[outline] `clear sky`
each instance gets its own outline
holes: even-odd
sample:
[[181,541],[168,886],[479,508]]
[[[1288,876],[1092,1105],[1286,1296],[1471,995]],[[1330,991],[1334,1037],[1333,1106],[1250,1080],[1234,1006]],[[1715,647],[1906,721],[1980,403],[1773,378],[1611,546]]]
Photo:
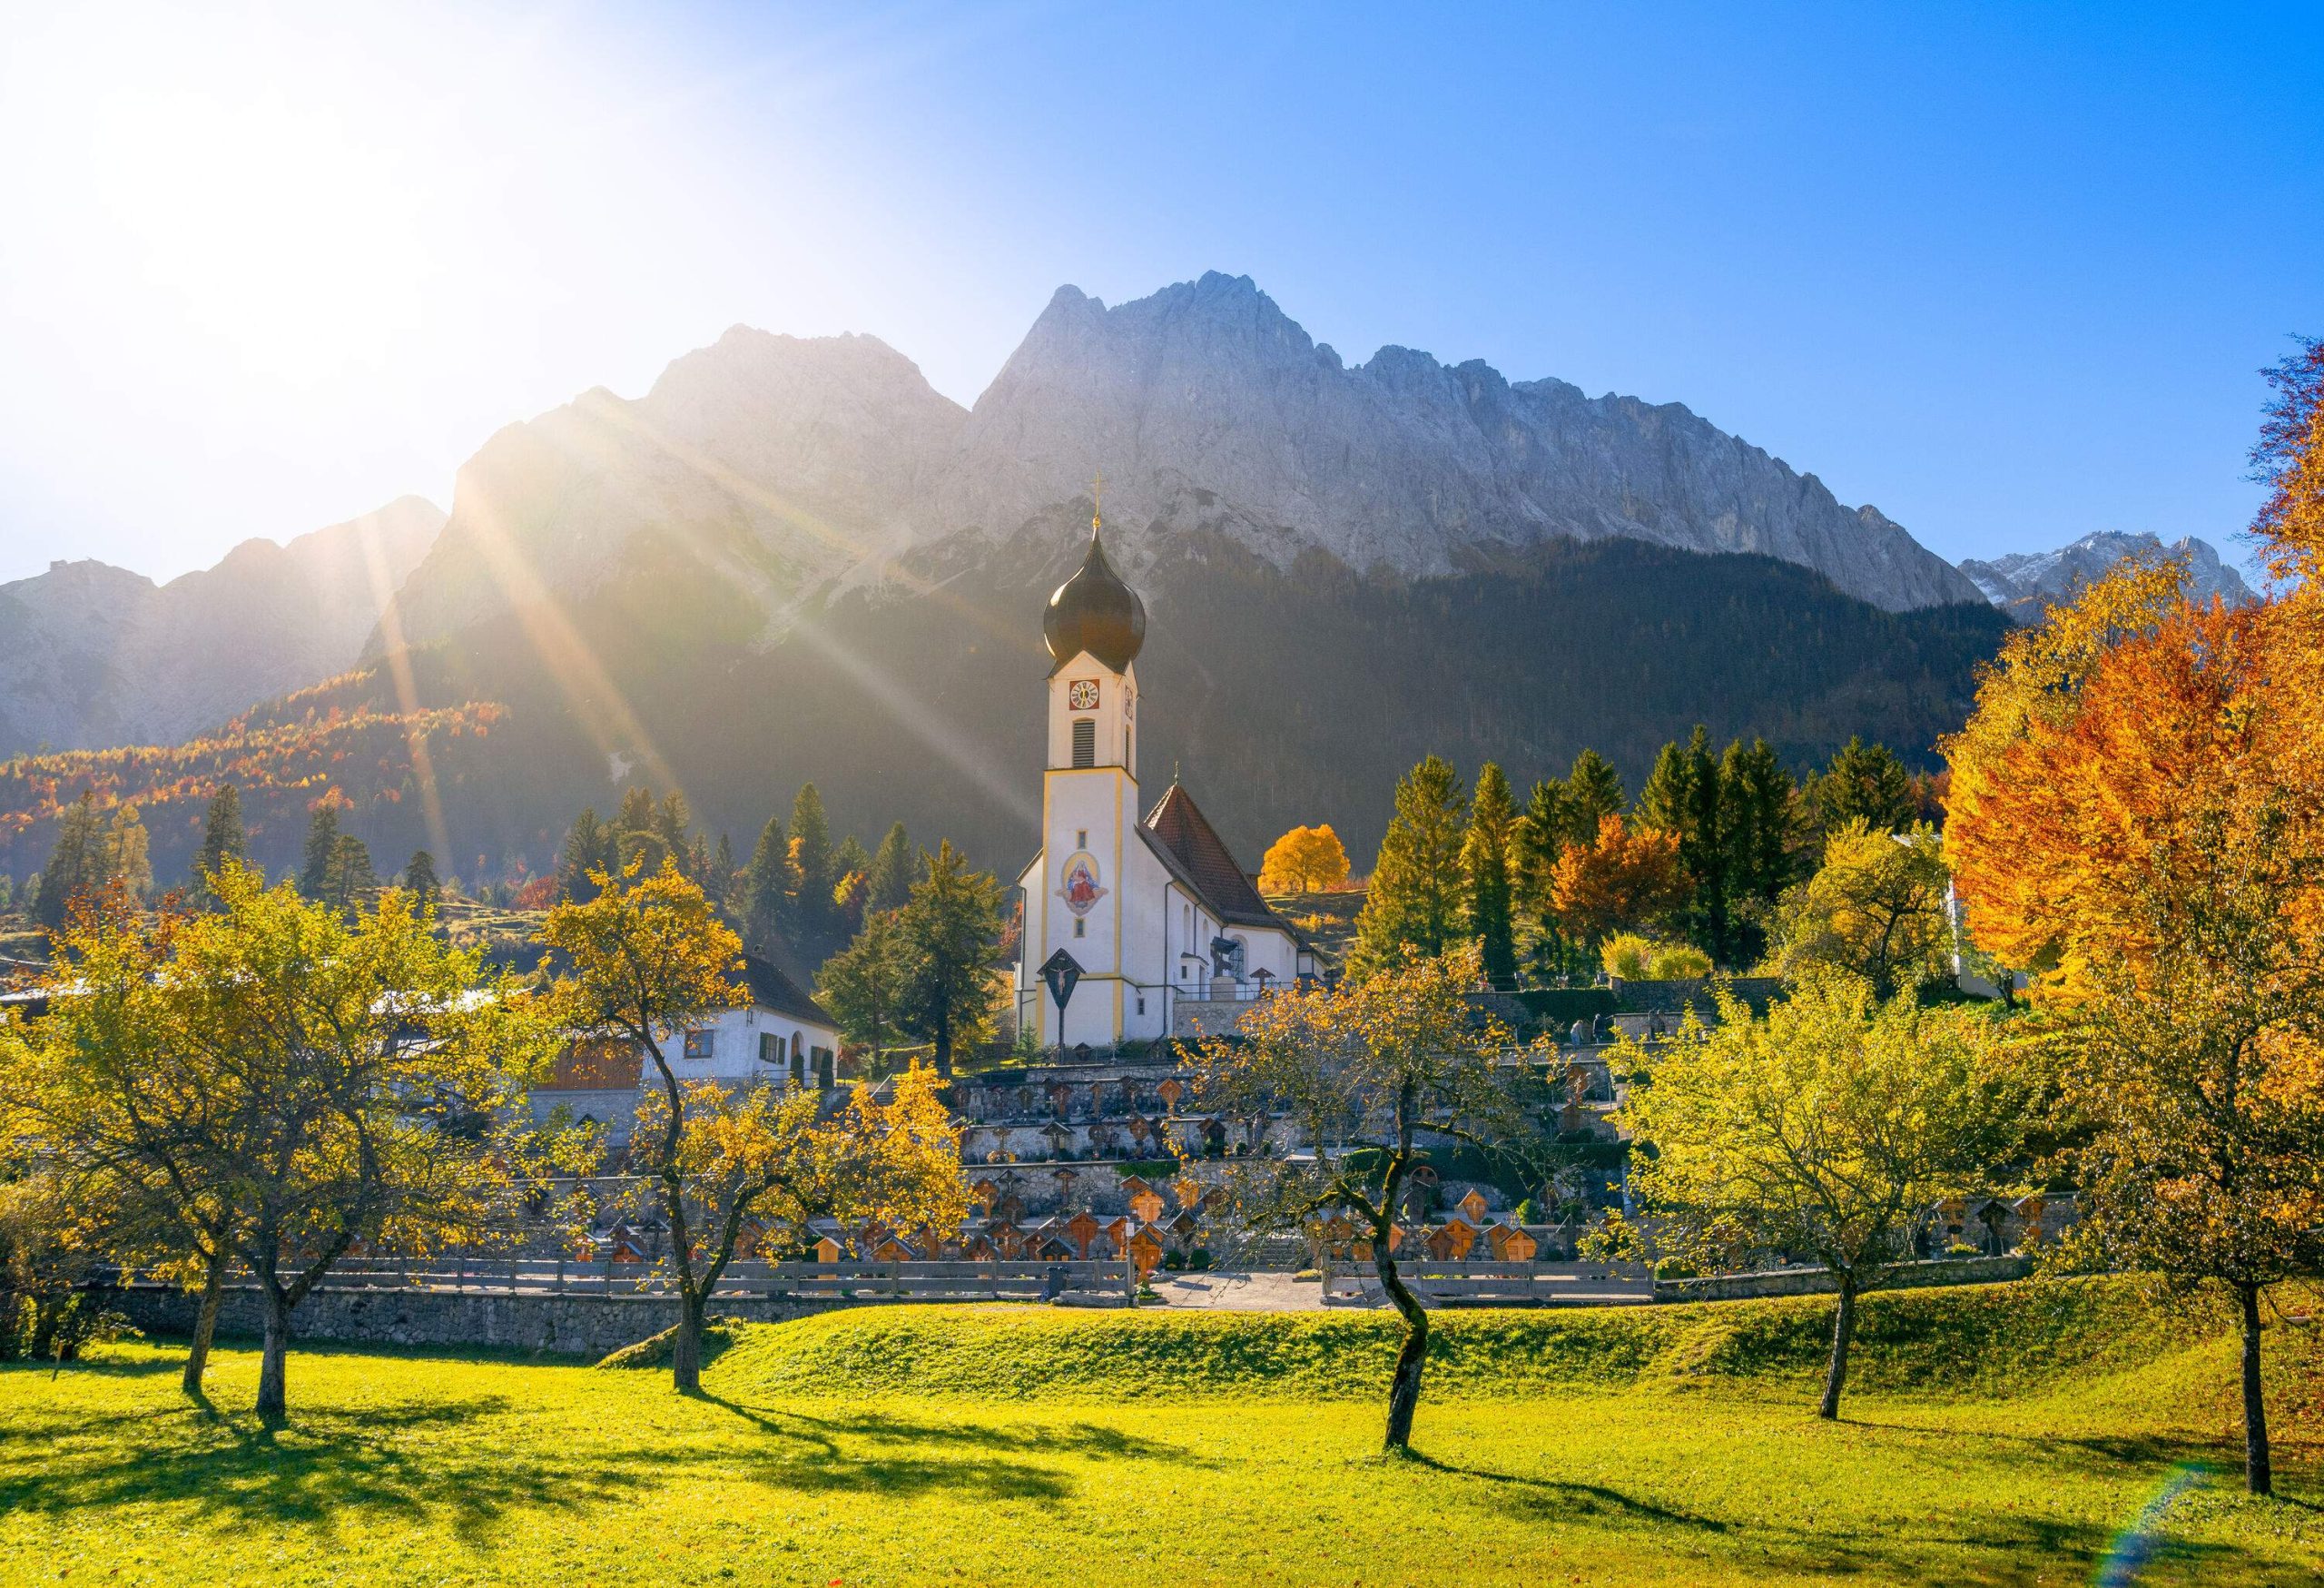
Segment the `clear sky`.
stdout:
[[2229,552],[2256,498],[2242,465],[2263,390],[2253,371],[2324,321],[2324,10],[2303,6],[527,6],[72,8],[0,2],[0,579],[91,555],[165,577],[209,563],[244,537],[287,538],[415,491],[448,505],[454,469],[495,429],[600,384],[635,395],[672,359],[737,321],[790,332],[872,331],[915,359],[940,390],[971,402],[1059,282],[1118,301],[1213,269],[1250,275],[1315,336],[1357,361],[1388,341],[1689,407],[1895,518],[1949,557],[2043,548],[2099,528],[2206,535]]

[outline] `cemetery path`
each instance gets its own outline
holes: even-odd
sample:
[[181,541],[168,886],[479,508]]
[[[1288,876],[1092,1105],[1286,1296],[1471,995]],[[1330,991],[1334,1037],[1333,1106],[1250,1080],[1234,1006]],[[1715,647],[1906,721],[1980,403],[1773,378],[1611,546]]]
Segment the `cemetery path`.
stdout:
[[1289,1273],[1263,1271],[1247,1272],[1207,1271],[1200,1273],[1155,1277],[1152,1287],[1167,1307],[1237,1311],[1322,1311],[1321,1286],[1313,1280],[1298,1281]]

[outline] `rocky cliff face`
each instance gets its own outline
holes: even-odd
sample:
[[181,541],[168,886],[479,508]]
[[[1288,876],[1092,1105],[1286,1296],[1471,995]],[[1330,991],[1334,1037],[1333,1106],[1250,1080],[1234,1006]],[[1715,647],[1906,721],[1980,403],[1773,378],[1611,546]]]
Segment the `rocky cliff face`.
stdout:
[[1128,568],[1143,571],[1188,546],[1226,542],[1280,568],[1317,551],[1354,568],[1421,577],[1485,566],[1553,541],[1628,538],[1689,551],[1765,554],[1821,573],[1844,592],[1891,611],[1979,600],[1977,588],[1873,508],[1844,508],[1821,483],[1677,406],[1586,395],[1561,380],[1511,382],[1482,362],[1447,368],[1426,354],[1392,346],[1351,370],[1246,279],[1214,274],[1112,309],[1068,286],[1060,290],[971,413],[933,392],[911,361],[872,337],[793,339],[741,328],[676,362],[635,403],[601,390],[494,437],[460,473],[450,523],[399,602],[401,632],[413,641],[442,636],[547,591],[570,600],[674,553],[699,565],[763,613],[768,641],[786,629],[803,600],[867,585],[913,586],[900,571],[1046,560],[1050,543],[1089,513],[1093,474],[1104,471],[1106,517]]
[[2232,606],[2255,598],[2239,570],[2223,561],[2211,545],[2192,536],[2166,545],[2156,535],[2102,531],[2090,534],[2067,546],[2042,553],[2009,555],[1994,560],[1966,559],[1959,567],[1992,603],[2022,625],[2036,624],[2052,604],[2068,602],[2087,584],[2101,577],[2131,556],[2184,558],[2188,566],[2188,594],[2201,603],[2221,597]]
[[1248,280],[1214,273],[1115,309],[1063,287],[960,429],[936,490],[917,507],[921,536],[1002,539],[1088,498],[1093,469],[1105,469],[1107,518],[1133,565],[1165,553],[1171,538],[1196,529],[1224,535],[1280,567],[1313,548],[1360,568],[1437,575],[1550,540],[1627,537],[1692,551],[1762,553],[1818,571],[1844,591],[1891,611],[1977,599],[1974,587],[1873,508],[1845,508],[1822,484],[1677,406],[1611,395],[1594,399],[1560,380],[1512,382],[1481,361],[1446,368],[1426,353],[1390,346],[1354,369],[1310,337]]
[[871,336],[796,339],[736,326],[713,345],[675,360],[645,397],[631,402],[600,389],[544,416],[498,431],[460,471],[446,530],[398,602],[401,634],[415,642],[441,636],[548,591],[566,599],[587,594],[625,570],[677,557],[699,564],[776,620],[794,600],[898,549],[900,530],[967,414],[931,389],[911,361]]
[[47,745],[59,749],[174,742],[210,727],[260,699],[326,678],[353,663],[391,595],[415,567],[444,521],[442,511],[419,498],[404,498],[361,518],[300,537],[283,547],[261,538],[242,543],[214,567],[157,587],[145,577],[94,561],[57,562],[46,573],[0,587],[0,755]]

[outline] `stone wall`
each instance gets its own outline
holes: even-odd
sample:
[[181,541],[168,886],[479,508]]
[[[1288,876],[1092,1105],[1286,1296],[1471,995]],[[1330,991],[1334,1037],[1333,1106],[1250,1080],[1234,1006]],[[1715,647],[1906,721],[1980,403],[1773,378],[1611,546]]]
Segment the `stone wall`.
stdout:
[[[1676,1303],[1835,1293],[1837,1281],[1826,1271],[1801,1269],[1757,1274],[1655,1281],[1653,1297],[1658,1302]],[[2033,1259],[2024,1255],[1908,1263],[1888,1270],[1880,1289],[1894,1289],[2024,1279],[2033,1272]]]
[[[340,1343],[484,1347],[599,1357],[672,1327],[679,1316],[675,1298],[660,1297],[563,1295],[518,1296],[325,1288],[311,1293],[292,1314],[293,1338]],[[172,1288],[140,1284],[101,1294],[99,1305],[119,1310],[148,1335],[190,1335],[197,1310],[194,1297]],[[733,1298],[713,1302],[711,1314],[766,1322],[782,1321],[857,1303]],[[230,1287],[222,1302],[220,1335],[256,1336],[263,1325],[263,1307],[255,1287]]]

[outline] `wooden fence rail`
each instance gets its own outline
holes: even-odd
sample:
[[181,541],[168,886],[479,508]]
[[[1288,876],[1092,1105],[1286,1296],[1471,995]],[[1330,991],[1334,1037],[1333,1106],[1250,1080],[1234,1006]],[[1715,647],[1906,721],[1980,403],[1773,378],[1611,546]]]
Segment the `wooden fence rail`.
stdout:
[[[1042,1299],[1067,1289],[1123,1289],[1127,1266],[1119,1261],[950,1261],[811,1263],[736,1260],[724,1271],[712,1297],[818,1299]],[[423,1261],[369,1260],[340,1264],[321,1281],[320,1288],[345,1290],[376,1289],[509,1295],[669,1296],[675,1292],[669,1274],[656,1264],[454,1257]]]

